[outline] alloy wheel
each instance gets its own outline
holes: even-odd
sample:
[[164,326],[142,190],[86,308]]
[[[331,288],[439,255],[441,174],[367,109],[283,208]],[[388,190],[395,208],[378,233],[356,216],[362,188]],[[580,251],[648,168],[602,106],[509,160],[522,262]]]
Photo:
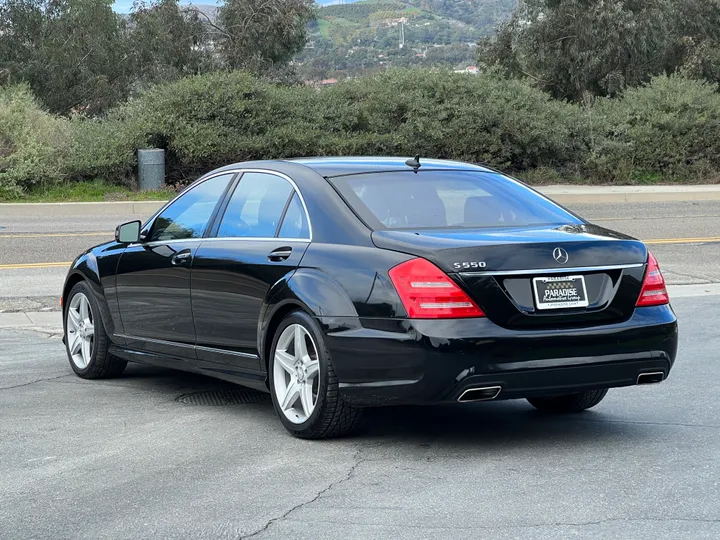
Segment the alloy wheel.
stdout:
[[79,369],[83,369],[87,368],[91,360],[94,347],[95,328],[93,315],[89,300],[85,294],[79,292],[73,296],[67,311],[66,336],[66,340],[71,359],[74,365]]
[[275,350],[274,357],[273,377],[275,395],[278,405],[287,419],[296,424],[302,424],[311,416],[317,404],[320,379],[320,365],[316,346],[309,332],[301,324],[292,324],[283,330],[278,340]]

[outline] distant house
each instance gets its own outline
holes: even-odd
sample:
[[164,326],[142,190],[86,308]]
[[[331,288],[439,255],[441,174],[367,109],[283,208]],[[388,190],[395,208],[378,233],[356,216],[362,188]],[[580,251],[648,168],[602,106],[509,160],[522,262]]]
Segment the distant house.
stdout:
[[465,73],[470,74],[477,75],[479,71],[477,67],[475,66],[467,66],[466,68],[458,70],[454,70],[455,73]]

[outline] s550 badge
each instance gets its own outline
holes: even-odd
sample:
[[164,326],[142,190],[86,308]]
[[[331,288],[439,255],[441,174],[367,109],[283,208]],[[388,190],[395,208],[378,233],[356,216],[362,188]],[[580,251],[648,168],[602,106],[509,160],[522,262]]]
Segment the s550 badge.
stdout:
[[457,262],[453,263],[454,269],[473,269],[486,268],[486,263],[484,262],[470,261],[472,262]]

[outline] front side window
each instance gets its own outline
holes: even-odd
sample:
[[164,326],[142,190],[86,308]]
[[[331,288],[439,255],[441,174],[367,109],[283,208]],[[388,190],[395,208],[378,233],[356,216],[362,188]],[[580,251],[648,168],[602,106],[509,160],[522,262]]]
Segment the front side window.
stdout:
[[276,236],[279,225],[294,192],[292,186],[285,179],[273,174],[252,172],[243,174],[229,202],[221,222],[217,235],[219,237],[249,237],[272,238]]
[[202,237],[215,208],[230,181],[234,175],[228,174],[211,178],[189,189],[170,205],[155,219],[149,236],[148,241],[167,241]]
[[417,174],[411,171],[360,174],[332,178],[331,181],[358,215],[373,229],[416,229],[506,227],[517,227],[534,225],[579,224],[583,223],[577,217],[520,183],[498,173],[466,171],[421,171]]

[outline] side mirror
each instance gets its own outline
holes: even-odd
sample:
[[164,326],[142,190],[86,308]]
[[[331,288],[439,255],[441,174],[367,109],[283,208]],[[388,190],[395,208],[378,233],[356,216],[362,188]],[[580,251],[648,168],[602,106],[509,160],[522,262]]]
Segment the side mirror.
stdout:
[[115,231],[115,241],[121,243],[135,243],[139,241],[141,224],[140,220],[125,223],[118,226]]

